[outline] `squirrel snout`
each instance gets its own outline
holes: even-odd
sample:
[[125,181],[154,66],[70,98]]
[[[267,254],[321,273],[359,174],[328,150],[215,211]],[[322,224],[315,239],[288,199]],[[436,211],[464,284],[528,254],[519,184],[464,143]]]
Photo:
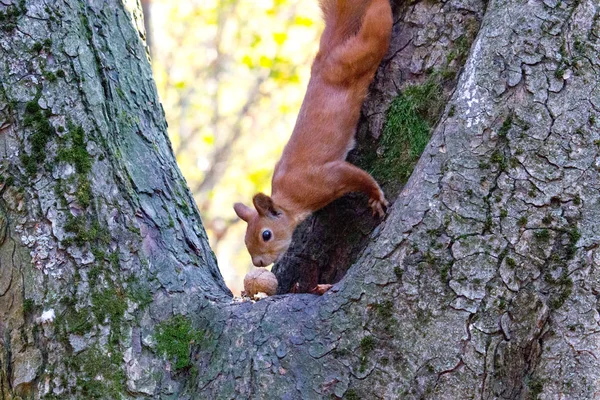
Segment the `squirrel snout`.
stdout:
[[254,266],[259,267],[264,267],[268,264],[265,264],[265,261],[260,257],[252,257],[252,261]]

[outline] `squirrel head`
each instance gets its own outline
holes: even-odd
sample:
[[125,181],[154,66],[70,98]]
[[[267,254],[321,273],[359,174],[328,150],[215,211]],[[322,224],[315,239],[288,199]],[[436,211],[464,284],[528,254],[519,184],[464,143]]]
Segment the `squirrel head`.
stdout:
[[253,198],[253,202],[255,210],[241,203],[235,203],[234,209],[238,217],[247,222],[248,224],[245,237],[245,244],[251,256],[253,264],[258,267],[265,267],[277,261],[282,254],[286,251],[290,244],[295,225],[285,212],[274,203],[272,198],[262,193],[258,193]]

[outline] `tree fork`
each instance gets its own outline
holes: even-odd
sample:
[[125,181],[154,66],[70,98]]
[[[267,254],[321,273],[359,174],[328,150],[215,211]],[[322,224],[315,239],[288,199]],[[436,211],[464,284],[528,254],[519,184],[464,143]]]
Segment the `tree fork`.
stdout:
[[[598,389],[597,307],[599,251],[599,152],[598,5],[592,2],[489,2],[461,75],[423,153],[385,220],[341,281],[323,297],[304,294],[268,298],[256,303],[231,304],[192,200],[172,155],[145,51],[135,26],[141,26],[138,6],[129,11],[119,2],[61,2],[48,6],[32,1],[2,8],[0,117],[1,185],[0,222],[0,384],[3,398],[25,397],[72,398],[164,397],[191,398],[510,398],[545,397],[592,398]],[[393,31],[397,39],[411,27],[449,16],[448,25],[462,26],[453,9],[477,16],[484,9],[482,3],[438,4],[421,2],[408,6]],[[378,82],[403,83],[391,52],[389,64],[379,74]],[[437,59],[437,52],[423,48],[410,58],[415,65]],[[398,90],[371,93],[387,107]],[[414,43],[425,38],[417,33],[404,39]],[[398,110],[412,110],[399,102]]]

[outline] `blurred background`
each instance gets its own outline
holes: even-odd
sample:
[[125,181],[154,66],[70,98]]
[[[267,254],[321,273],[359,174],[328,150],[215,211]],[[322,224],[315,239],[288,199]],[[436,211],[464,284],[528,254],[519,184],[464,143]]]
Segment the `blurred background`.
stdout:
[[240,201],[250,205],[252,195],[260,190],[270,195],[270,181],[274,166],[292,130],[308,81],[311,62],[318,49],[318,38],[323,27],[317,0],[143,0],[147,37],[156,82],[169,126],[169,133],[178,163],[196,200],[213,249],[218,259],[220,269],[230,289],[237,295],[243,289],[243,278],[252,265],[244,244],[245,222],[238,220],[232,208],[233,203]]

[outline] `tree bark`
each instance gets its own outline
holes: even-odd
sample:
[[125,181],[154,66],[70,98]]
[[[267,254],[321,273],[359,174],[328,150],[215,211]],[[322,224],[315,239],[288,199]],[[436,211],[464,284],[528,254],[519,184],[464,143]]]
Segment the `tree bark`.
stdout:
[[[34,397],[63,398],[118,398],[117,393],[153,396],[165,388],[178,392],[183,386],[170,378],[162,361],[153,355],[151,336],[158,321],[183,312],[195,315],[210,301],[230,299],[201,224],[194,201],[176,164],[167,135],[163,111],[158,100],[145,47],[140,5],[115,1],[61,1],[50,4],[36,0],[2,7],[0,47],[1,172],[2,178],[0,209],[0,398]],[[53,323],[38,323],[43,313],[55,316]]]
[[[36,0],[17,6],[2,20],[0,109],[2,196],[0,207],[0,388],[3,398],[215,398],[351,399],[440,398],[555,398],[586,399],[598,397],[598,320],[600,213],[599,47],[600,11],[596,1],[492,1],[488,3],[461,1],[442,3],[422,2],[397,7],[393,46],[378,75],[360,133],[373,136],[396,117],[392,100],[402,88],[400,103],[410,107],[418,91],[411,82],[439,84],[450,94],[427,146],[384,221],[360,246],[341,239],[329,247],[354,250],[357,258],[341,281],[322,297],[305,294],[277,296],[254,303],[234,304],[220,277],[193,202],[174,161],[143,46],[136,28],[139,6],[130,14],[119,1],[82,3],[67,1],[46,6]],[[466,46],[466,62],[454,89],[447,70]],[[382,137],[383,150],[361,162],[388,165],[391,143]],[[52,309],[56,316],[53,322],[39,319]],[[373,221],[362,232],[369,235]]]

